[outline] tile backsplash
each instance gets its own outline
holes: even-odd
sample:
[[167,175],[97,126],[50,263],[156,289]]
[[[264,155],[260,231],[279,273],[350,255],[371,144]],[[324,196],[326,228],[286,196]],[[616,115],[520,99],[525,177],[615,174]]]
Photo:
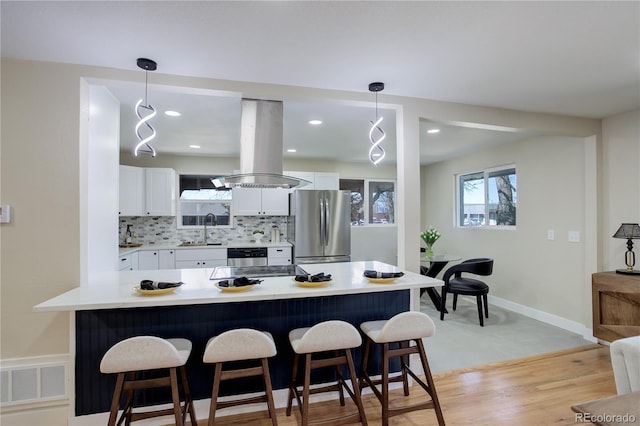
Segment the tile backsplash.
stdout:
[[[132,225],[131,229],[134,236],[132,241],[146,245],[178,245],[183,242],[190,241],[204,241],[204,226],[196,229],[176,229],[177,217],[160,216],[152,217],[142,216],[144,217],[119,217],[119,241],[124,242],[127,225]],[[288,218],[283,216],[245,216],[234,218],[234,228],[208,226],[209,242],[236,243],[245,243],[255,241],[252,234],[254,230],[263,230],[265,234],[264,241],[269,243],[272,226],[278,226],[280,233],[280,241],[286,241]]]

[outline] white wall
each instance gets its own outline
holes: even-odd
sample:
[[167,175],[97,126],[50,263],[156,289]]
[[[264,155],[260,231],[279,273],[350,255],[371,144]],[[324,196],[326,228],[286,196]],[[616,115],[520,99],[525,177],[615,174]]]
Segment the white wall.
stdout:
[[[602,266],[603,270],[612,270],[625,268],[625,262],[626,240],[611,238],[623,222],[630,223],[640,223],[640,110],[604,119],[602,130],[603,137],[602,174],[602,236]],[[637,257],[636,270],[640,264],[640,240],[636,240],[634,248]]]

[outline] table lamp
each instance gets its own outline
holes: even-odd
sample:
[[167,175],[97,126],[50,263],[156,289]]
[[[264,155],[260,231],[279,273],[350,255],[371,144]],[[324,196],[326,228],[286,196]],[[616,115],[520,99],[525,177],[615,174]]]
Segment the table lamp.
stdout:
[[627,268],[625,269],[617,269],[615,272],[625,274],[640,274],[640,270],[634,270],[633,268],[635,264],[635,254],[633,251],[633,244],[632,239],[640,239],[640,226],[636,223],[622,223],[620,227],[613,236],[615,238],[622,238],[627,239],[627,250],[625,254],[625,261]]

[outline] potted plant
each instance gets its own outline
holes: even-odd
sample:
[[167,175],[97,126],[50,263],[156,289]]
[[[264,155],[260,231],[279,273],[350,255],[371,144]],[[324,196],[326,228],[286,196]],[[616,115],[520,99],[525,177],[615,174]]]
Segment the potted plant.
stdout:
[[433,244],[439,239],[441,235],[437,229],[431,227],[425,231],[421,232],[420,236],[425,243],[426,247],[425,255],[428,257],[433,256]]
[[256,241],[256,243],[260,243],[262,238],[264,237],[264,231],[262,230],[254,230],[252,234]]

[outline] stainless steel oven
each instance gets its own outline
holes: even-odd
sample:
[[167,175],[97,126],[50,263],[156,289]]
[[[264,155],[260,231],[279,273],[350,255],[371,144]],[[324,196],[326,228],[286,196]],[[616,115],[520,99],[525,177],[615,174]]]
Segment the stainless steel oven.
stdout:
[[257,247],[255,248],[227,248],[227,266],[267,266],[267,247]]

